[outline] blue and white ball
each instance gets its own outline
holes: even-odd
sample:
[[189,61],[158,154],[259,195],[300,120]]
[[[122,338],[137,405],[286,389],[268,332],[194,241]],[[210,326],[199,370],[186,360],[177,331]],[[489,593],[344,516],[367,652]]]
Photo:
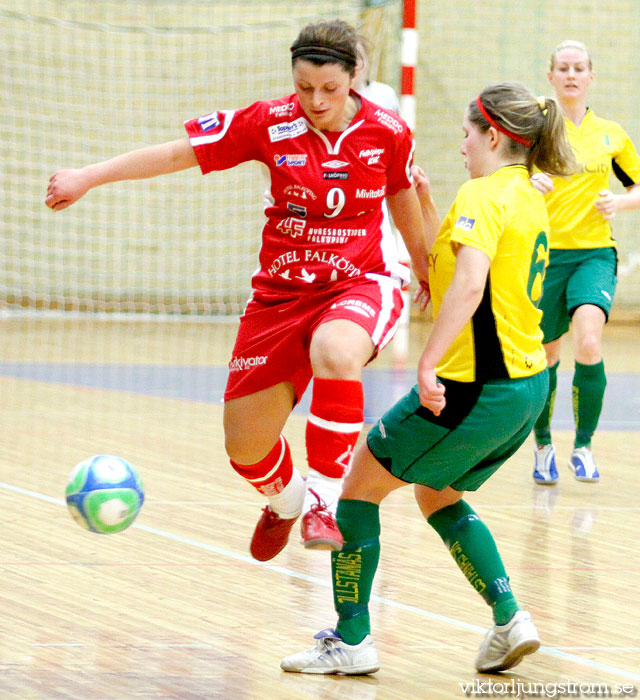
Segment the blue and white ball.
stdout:
[[96,455],[84,460],[75,466],[69,476],[66,488],[66,502],[71,515],[76,522],[86,529],[96,533],[107,534],[119,532],[130,526],[137,516],[144,502],[144,489],[142,481],[136,469],[126,460],[120,457],[109,455]]

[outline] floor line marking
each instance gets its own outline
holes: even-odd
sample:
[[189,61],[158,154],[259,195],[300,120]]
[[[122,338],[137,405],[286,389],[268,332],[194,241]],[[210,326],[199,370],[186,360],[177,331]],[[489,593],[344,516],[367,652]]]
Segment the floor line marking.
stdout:
[[[134,522],[130,527],[182,544],[214,553],[224,557],[256,566],[287,576],[325,587],[331,589],[331,581],[312,576],[281,566],[261,563],[249,556],[234,552],[189,538]],[[407,612],[468,631],[485,634],[485,628],[417,607],[372,594],[371,600],[392,608]],[[640,682],[640,674],[576,656],[554,647],[541,646],[539,651],[544,654],[594,669]],[[65,501],[0,481],[0,488],[31,497],[48,503],[66,506]]]

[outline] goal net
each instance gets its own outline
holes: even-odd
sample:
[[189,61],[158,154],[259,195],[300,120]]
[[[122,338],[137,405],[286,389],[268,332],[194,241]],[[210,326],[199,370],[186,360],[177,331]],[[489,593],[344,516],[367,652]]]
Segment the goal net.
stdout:
[[198,169],[149,180],[111,184],[91,191],[77,205],[54,214],[43,205],[47,182],[53,172],[106,159],[132,149],[182,137],[184,120],[222,108],[239,108],[259,99],[272,99],[292,92],[289,46],[305,23],[338,17],[359,27],[362,10],[362,0],[262,0],[250,3],[229,1],[105,0],[36,0],[23,4],[0,1],[0,86],[3,108],[0,177],[4,215],[0,309],[212,315],[240,313],[248,295],[251,275],[255,269],[263,219],[262,198],[266,183],[256,163],[202,177]]

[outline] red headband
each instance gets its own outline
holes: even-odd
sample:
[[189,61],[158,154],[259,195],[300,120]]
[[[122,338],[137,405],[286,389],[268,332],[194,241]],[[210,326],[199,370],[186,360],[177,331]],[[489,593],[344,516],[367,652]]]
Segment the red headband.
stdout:
[[479,109],[489,124],[513,140],[527,147],[531,147],[532,142],[508,130],[504,127],[498,124],[489,114],[482,104],[480,97],[479,95],[476,100],[476,103]]

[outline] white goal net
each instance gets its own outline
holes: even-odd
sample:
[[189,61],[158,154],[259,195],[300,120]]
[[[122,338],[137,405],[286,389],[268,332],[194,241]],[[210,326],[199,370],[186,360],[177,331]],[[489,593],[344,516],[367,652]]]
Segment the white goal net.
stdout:
[[57,169],[82,166],[140,147],[182,137],[184,120],[218,109],[243,107],[259,99],[273,99],[292,92],[289,46],[306,22],[338,17],[358,26],[362,8],[361,0],[261,0],[257,2],[210,1],[122,0],[36,0],[26,3],[0,1],[0,92],[3,108],[0,160],[0,186],[4,221],[1,252],[0,309],[13,309],[166,314],[238,314],[248,296],[250,277],[257,265],[265,183],[255,163],[202,177],[197,169],[157,179],[113,184],[92,191],[70,209],[54,214],[43,205],[48,179]]

